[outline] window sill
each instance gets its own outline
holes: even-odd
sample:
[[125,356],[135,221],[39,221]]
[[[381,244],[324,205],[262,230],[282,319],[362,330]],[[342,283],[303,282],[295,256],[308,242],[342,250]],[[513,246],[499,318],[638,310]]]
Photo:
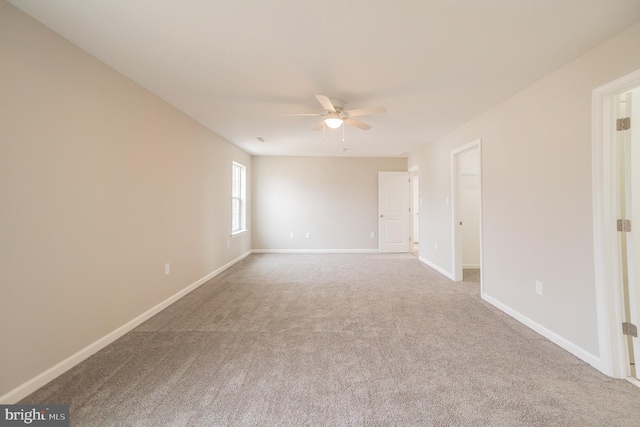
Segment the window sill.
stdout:
[[248,229],[244,229],[242,230],[236,231],[231,233],[231,236],[234,237],[248,232]]

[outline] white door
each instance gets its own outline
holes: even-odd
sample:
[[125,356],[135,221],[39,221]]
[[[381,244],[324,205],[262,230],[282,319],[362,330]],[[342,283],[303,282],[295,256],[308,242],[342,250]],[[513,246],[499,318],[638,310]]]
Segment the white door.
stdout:
[[[640,87],[621,95],[620,112],[622,117],[629,117],[631,125],[629,129],[618,132],[619,150],[621,157],[621,168],[624,172],[620,185],[621,197],[620,218],[630,219],[632,225],[631,231],[621,233],[620,238],[623,263],[623,279],[625,303],[624,320],[640,328],[640,233],[638,229],[640,225],[640,107]],[[640,338],[628,336],[629,346],[629,357],[631,365],[631,375],[640,379],[640,371],[635,368],[634,359],[636,364],[640,359]]]
[[409,213],[410,201],[409,172],[379,172],[379,252],[409,252],[410,246],[410,217]]

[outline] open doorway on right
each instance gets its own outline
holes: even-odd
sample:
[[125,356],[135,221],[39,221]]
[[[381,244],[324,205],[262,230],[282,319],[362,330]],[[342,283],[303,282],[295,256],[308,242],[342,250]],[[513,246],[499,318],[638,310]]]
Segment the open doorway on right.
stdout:
[[421,201],[419,190],[419,172],[417,167],[409,169],[410,174],[411,192],[411,210],[410,208],[411,216],[411,253],[418,257],[419,255],[419,237],[420,233],[419,220]]
[[466,147],[461,151],[453,153],[453,169],[455,173],[454,179],[455,217],[456,223],[455,228],[456,234],[455,238],[458,260],[457,264],[462,271],[461,279],[466,282],[481,282],[481,196],[481,169],[480,144],[476,143]]

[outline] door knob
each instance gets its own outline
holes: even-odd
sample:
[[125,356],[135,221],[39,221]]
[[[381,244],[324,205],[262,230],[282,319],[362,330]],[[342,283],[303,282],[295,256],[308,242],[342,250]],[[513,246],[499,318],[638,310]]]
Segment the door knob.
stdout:
[[381,213],[380,217],[382,218],[383,216]]

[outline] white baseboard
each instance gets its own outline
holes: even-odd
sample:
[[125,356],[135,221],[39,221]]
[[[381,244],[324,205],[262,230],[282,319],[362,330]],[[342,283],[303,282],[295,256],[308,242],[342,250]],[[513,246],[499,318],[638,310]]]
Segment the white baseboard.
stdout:
[[378,249],[253,249],[251,253],[262,254],[325,254],[348,253],[379,253]]
[[541,335],[575,356],[589,364],[596,369],[602,371],[602,363],[600,358],[585,350],[577,345],[548,329],[511,308],[483,292],[481,298],[487,302]]
[[480,269],[480,264],[463,264],[463,269]]
[[0,397],[0,404],[14,404],[89,357],[113,342],[181,298],[194,290],[206,282],[224,271],[247,256],[251,254],[251,250],[203,277],[135,318],[72,355],[43,372],[22,384]]
[[640,380],[636,379],[638,378],[630,377],[626,377],[627,382],[628,381],[637,387],[639,387],[640,389]]
[[419,260],[430,267],[452,280],[454,280],[454,278],[453,274],[445,270],[433,263],[422,257],[419,257]]

